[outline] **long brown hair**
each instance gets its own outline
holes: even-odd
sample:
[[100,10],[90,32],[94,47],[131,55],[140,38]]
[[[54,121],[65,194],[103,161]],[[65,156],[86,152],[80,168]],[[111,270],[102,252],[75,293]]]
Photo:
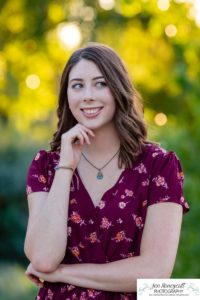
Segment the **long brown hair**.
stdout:
[[116,108],[114,118],[114,123],[121,142],[118,163],[120,169],[124,163],[126,168],[131,168],[132,164],[141,152],[147,137],[147,128],[143,116],[143,107],[140,95],[132,85],[127,71],[122,61],[113,49],[103,44],[95,43],[89,43],[88,45],[74,52],[69,59],[64,69],[61,79],[58,105],[57,112],[58,120],[57,129],[50,144],[52,151],[59,150],[61,143],[61,135],[77,124],[77,121],[72,114],[69,108],[67,93],[68,82],[69,74],[74,65],[78,63],[82,59],[90,60],[96,64],[103,75],[113,95],[116,102]]

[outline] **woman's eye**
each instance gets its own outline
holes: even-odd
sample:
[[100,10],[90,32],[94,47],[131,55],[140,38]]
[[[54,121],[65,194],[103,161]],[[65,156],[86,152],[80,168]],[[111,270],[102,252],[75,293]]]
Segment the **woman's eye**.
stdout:
[[77,84],[73,84],[72,87],[74,89],[78,89],[82,87],[82,84],[80,83],[75,83]]
[[106,82],[102,81],[101,82],[97,82],[96,85],[99,87],[107,86]]

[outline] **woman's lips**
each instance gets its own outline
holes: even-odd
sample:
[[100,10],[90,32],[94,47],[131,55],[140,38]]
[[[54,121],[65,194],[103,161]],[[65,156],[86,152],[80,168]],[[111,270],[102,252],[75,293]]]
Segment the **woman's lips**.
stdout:
[[93,118],[99,115],[101,110],[102,110],[103,107],[99,107],[95,108],[84,108],[80,110],[82,111],[84,116],[88,118]]

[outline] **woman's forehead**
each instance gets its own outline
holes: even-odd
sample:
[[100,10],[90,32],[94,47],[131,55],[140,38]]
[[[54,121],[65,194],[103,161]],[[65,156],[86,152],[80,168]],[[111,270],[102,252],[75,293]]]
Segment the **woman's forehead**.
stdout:
[[69,74],[69,80],[71,80],[74,78],[81,78],[94,77],[103,76],[103,75],[96,64],[92,61],[91,60],[81,59],[80,61],[73,66]]

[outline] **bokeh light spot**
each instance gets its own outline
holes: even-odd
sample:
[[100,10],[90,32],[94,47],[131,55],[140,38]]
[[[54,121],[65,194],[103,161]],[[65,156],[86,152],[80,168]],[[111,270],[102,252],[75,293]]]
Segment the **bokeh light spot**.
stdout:
[[165,34],[169,37],[174,37],[177,33],[177,29],[175,25],[174,24],[170,24],[166,26],[165,29]]
[[200,0],[193,0],[193,6],[190,8],[189,13],[190,18],[194,19],[196,23],[197,26],[200,27]]
[[40,80],[39,76],[35,74],[30,74],[32,75],[27,76],[26,80],[26,84],[28,88],[32,89],[36,89],[38,88],[40,84]]
[[95,16],[95,12],[93,8],[88,6],[86,7],[84,7],[81,12],[82,17],[84,20],[85,21],[91,21],[93,20]]
[[76,47],[80,44],[82,38],[80,30],[78,26],[74,23],[62,23],[58,25],[57,30],[57,34],[59,39],[63,45],[64,46],[69,49],[72,49]]
[[98,0],[100,7],[105,10],[109,10],[113,9],[115,5],[115,1],[113,0]]
[[169,0],[158,0],[157,5],[160,10],[164,11],[168,10],[168,9],[170,5]]
[[164,126],[167,122],[167,116],[163,113],[159,113],[155,115],[157,116],[154,117],[154,121],[156,125],[160,126]]

